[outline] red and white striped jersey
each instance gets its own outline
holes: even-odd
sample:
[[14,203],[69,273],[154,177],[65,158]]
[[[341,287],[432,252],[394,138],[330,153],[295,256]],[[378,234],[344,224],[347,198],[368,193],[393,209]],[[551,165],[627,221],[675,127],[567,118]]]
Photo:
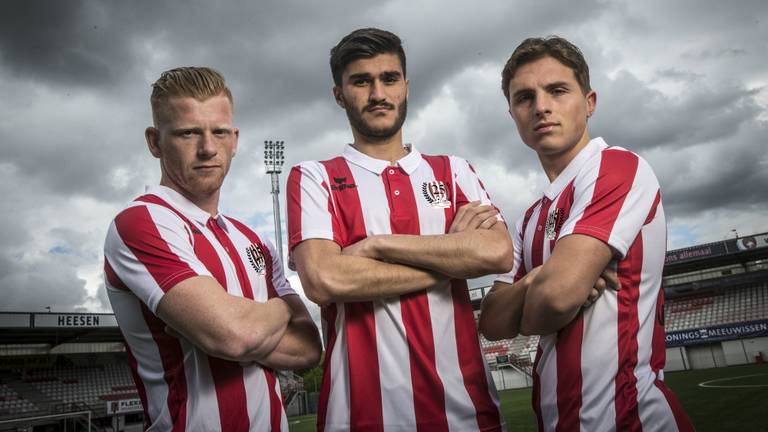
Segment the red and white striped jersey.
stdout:
[[[337,303],[324,306],[321,311],[326,352],[325,365],[318,412],[318,430],[433,431],[496,431],[502,428],[497,394],[482,353],[465,280],[454,280],[422,291],[368,302]],[[393,167],[386,161],[374,159],[347,145],[342,156],[327,161],[302,163],[292,168],[288,181],[288,221],[290,250],[306,239],[328,239],[344,247],[376,234],[446,234],[458,207],[478,199],[487,205],[491,200],[470,165],[458,157],[422,155],[414,148]]]
[[214,218],[169,187],[157,186],[132,202],[116,216],[109,229],[105,244],[105,276],[108,295],[126,344],[130,365],[143,407],[147,429],[154,431],[288,431],[279,384],[273,371],[254,363],[243,364],[212,357],[185,339],[173,337],[165,333],[165,323],[154,314],[163,295],[181,281],[194,276],[213,276],[231,295],[263,302],[272,297],[295,294],[286,280],[279,260],[272,245],[239,221],[220,215]]
[[621,147],[610,147],[599,137],[588,143],[544,192],[543,196],[517,221],[514,242],[515,257],[513,270],[497,280],[511,284],[547,260],[559,239],[571,234],[583,234],[602,240],[614,251],[621,288],[618,292],[606,289],[598,300],[557,333],[541,336],[534,367],[533,405],[540,431],[592,431],[662,431],[693,430],[677,399],[663,383],[665,344],[663,324],[663,293],[661,285],[666,246],[666,226],[658,182],[649,164],[637,155]]

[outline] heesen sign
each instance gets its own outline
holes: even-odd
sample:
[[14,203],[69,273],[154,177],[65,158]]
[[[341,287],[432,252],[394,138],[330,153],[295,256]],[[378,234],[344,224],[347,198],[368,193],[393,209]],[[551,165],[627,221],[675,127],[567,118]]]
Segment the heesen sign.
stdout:
[[672,347],[701,344],[720,341],[747,338],[768,336],[768,320],[764,320],[752,322],[717,326],[704,328],[667,332],[665,336],[667,347]]
[[82,328],[105,327],[117,327],[117,323],[113,314],[34,314],[34,328]]

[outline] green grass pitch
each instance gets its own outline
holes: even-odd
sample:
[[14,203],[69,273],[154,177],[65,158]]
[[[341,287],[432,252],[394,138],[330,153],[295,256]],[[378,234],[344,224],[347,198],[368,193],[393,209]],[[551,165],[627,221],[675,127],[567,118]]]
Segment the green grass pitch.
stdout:
[[[666,382],[680,399],[698,432],[753,431],[761,431],[768,432],[768,364],[749,365],[690,371],[672,372],[666,373]],[[536,424],[530,401],[531,389],[506,390],[500,392],[502,410],[509,432],[517,432],[536,431]],[[291,432],[307,432],[315,430],[315,415],[291,417],[288,419]],[[712,381],[719,380],[708,384],[715,387],[700,387],[700,383]]]

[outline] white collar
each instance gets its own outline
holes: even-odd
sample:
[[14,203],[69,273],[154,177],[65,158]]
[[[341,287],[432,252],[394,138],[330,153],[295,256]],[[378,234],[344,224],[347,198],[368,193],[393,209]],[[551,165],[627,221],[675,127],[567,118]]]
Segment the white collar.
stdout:
[[[373,158],[359,151],[350,144],[344,147],[343,157],[348,161],[370,171],[375,174],[379,175],[388,167],[392,166],[389,161]],[[408,152],[405,156],[396,161],[395,166],[399,166],[410,176],[418,167],[422,159],[421,153],[411,144],[405,144],[404,147]]]
[[199,223],[205,225],[211,218],[215,219],[222,228],[226,229],[226,224],[223,215],[217,211],[217,215],[213,217],[206,211],[202,209],[182,195],[173,189],[162,185],[146,186],[145,193],[157,196],[161,198],[186,217]]

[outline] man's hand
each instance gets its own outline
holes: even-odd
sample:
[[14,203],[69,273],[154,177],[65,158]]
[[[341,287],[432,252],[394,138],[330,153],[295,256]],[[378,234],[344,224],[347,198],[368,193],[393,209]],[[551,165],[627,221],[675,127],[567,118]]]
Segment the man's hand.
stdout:
[[456,214],[449,230],[449,233],[454,233],[477,229],[489,229],[497,223],[499,211],[491,205],[480,205],[480,201],[473,201],[461,207]]
[[353,244],[343,248],[341,251],[341,255],[355,256],[373,259],[378,259],[375,252],[373,245],[376,236],[374,235],[363,239]]
[[582,308],[585,309],[591,307],[594,303],[602,294],[606,288],[610,288],[618,292],[621,288],[617,273],[614,269],[608,266],[601,274],[597,280]]

